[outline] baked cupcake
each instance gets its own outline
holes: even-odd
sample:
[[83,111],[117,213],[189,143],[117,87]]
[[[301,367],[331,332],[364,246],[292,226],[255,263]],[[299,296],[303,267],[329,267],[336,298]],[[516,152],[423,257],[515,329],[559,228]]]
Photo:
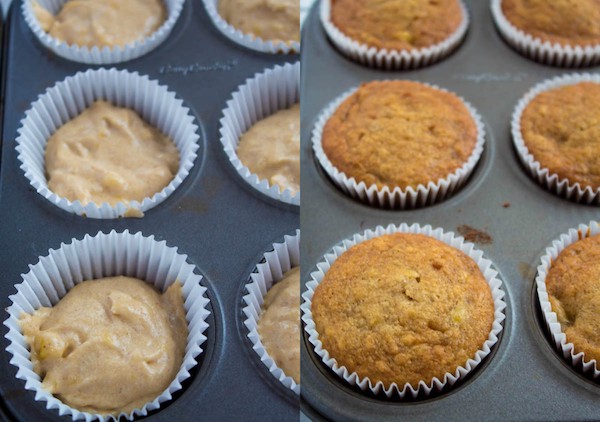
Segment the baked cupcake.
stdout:
[[307,285],[302,308],[309,340],[324,363],[350,383],[378,394],[382,389],[389,398],[396,393],[403,397],[410,391],[414,397],[420,392],[427,394],[448,384],[453,384],[477,365],[497,340],[503,318],[504,304],[495,271],[490,271],[489,262],[462,240],[427,226],[423,229],[416,225],[409,227],[404,225],[399,228],[392,226],[354,237],[325,257],[329,265],[319,264],[320,270]]
[[600,102],[600,77],[593,75],[568,75],[546,81],[533,88],[519,103],[513,116],[513,138],[521,159],[532,175],[550,190],[574,200],[587,203],[598,203],[600,188],[600,133],[598,127],[599,118],[597,112]]
[[564,0],[549,1],[543,0],[492,0],[492,11],[497,25],[504,38],[519,51],[533,59],[547,64],[567,66],[575,66],[590,65],[596,63],[600,60],[600,27],[597,23],[600,19],[600,4],[594,0],[580,0],[576,1]]
[[539,266],[536,280],[538,295],[544,318],[555,345],[564,357],[577,368],[596,377],[600,376],[600,372],[597,363],[600,358],[600,311],[600,228],[597,223],[593,222],[588,225],[581,225],[576,229],[572,229],[562,235],[547,248]]
[[443,199],[464,183],[474,168],[483,150],[484,132],[480,118],[471,106],[453,93],[421,83],[408,81],[376,81],[366,83],[335,101],[321,114],[313,133],[313,146],[320,163],[336,184],[352,196],[379,206],[397,208],[420,206]]
[[463,3],[459,0],[444,0],[432,2],[423,0],[391,0],[375,2],[369,2],[357,0],[323,0],[321,7],[321,19],[327,35],[342,52],[355,60],[373,67],[402,69],[423,66],[438,61],[453,51],[459,45],[466,33],[468,26],[468,15]]
[[138,58],[160,45],[170,34],[183,8],[185,0],[22,0],[22,10],[25,20],[34,34],[43,45],[59,56],[76,62],[99,65],[114,64]]

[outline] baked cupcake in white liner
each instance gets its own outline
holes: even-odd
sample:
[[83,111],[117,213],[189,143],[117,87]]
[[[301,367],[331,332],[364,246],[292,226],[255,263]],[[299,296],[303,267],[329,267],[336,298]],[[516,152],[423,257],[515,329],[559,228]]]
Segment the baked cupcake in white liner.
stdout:
[[132,60],[148,53],[160,45],[170,34],[178,19],[185,4],[185,0],[164,0],[168,15],[164,23],[153,33],[149,36],[121,47],[94,47],[90,48],[86,46],[70,45],[51,36],[43,30],[33,10],[32,2],[36,1],[45,9],[55,16],[68,0],[22,0],[22,12],[26,22],[38,40],[47,48],[59,56],[77,62],[96,65],[106,65],[119,63]]
[[[144,212],[160,204],[180,185],[190,172],[197,155],[199,135],[198,130],[190,111],[171,91],[145,76],[114,68],[109,70],[103,69],[84,71],[70,77],[50,88],[34,102],[21,123],[18,135],[16,148],[22,169],[32,185],[38,193],[63,210],[90,218],[105,219],[124,217],[142,217]],[[84,205],[79,201],[72,202],[49,190],[45,170],[45,151],[48,140],[57,129],[80,114],[97,100],[105,100],[116,106],[129,108],[135,111],[149,124],[155,127],[172,140],[179,151],[179,170],[171,182],[163,190],[141,201],[120,202],[113,206],[106,202],[101,204],[89,203]]]
[[[72,239],[72,243],[64,244],[58,249],[50,250],[48,255],[40,258],[38,263],[29,267],[30,271],[22,276],[22,282],[16,285],[17,293],[10,297],[11,304],[7,310],[9,316],[3,323],[9,329],[6,337],[10,343],[6,350],[11,356],[10,363],[18,368],[17,378],[25,381],[25,388],[35,392],[35,400],[46,402],[46,409],[56,409],[59,415],[69,416],[74,420],[116,420],[123,417],[130,421],[137,416],[145,416],[150,411],[160,408],[161,404],[172,399],[172,394],[182,388],[181,383],[191,376],[189,372],[197,363],[196,358],[202,351],[202,345],[206,338],[203,333],[208,326],[206,319],[210,313],[207,308],[209,301],[205,296],[206,288],[199,284],[202,277],[194,273],[195,267],[187,262],[187,256],[178,253],[176,247],[168,247],[165,241],[156,241],[153,236],[145,237],[141,233],[131,234],[127,231],[120,233],[113,231],[108,234],[100,233],[92,237],[87,235],[81,240]],[[176,376],[167,389],[152,401],[130,413],[112,416],[81,412],[65,404],[43,389],[40,377],[34,371],[30,356],[29,346],[22,333],[18,318],[25,313],[30,314],[41,307],[53,307],[72,288],[83,281],[119,275],[129,276],[144,280],[162,292],[177,280],[181,283],[188,326],[188,335],[184,358]]]
[[491,6],[492,16],[500,33],[509,45],[524,55],[531,59],[544,64],[556,66],[573,67],[591,66],[600,62],[600,44],[592,46],[562,45],[558,43],[554,43],[540,39],[524,32],[516,27],[507,19],[502,10],[502,0],[491,0]]
[[573,183],[565,178],[561,179],[557,174],[552,173],[541,165],[529,151],[526,145],[521,132],[521,122],[522,114],[533,99],[542,92],[550,91],[557,88],[576,84],[582,82],[600,83],[600,75],[590,74],[569,74],[546,80],[533,87],[518,103],[513,113],[511,123],[511,131],[514,145],[517,151],[520,161],[534,179],[548,190],[558,195],[577,202],[596,205],[600,204],[600,188],[594,188],[590,186],[583,186],[579,183]]
[[275,54],[300,54],[300,42],[296,41],[266,40],[253,35],[244,33],[230,24],[222,18],[218,11],[218,0],[203,0],[204,5],[209,16],[217,28],[229,39],[247,48],[261,52]]
[[[430,225],[422,226],[416,223],[410,226],[404,223],[399,226],[391,224],[386,227],[380,226],[344,240],[327,253],[317,265],[317,271],[311,273],[311,280],[306,283],[306,291],[302,294],[303,302],[301,306],[302,318],[309,341],[314,347],[314,351],[322,360],[324,364],[350,385],[357,386],[363,390],[367,390],[374,394],[384,393],[388,398],[395,397],[403,398],[414,397],[420,394],[428,395],[435,391],[439,391],[447,385],[451,386],[474,370],[491,351],[492,347],[498,342],[499,336],[503,328],[506,304],[504,300],[505,294],[502,289],[502,282],[493,268],[491,261],[483,257],[483,252],[476,249],[472,243],[465,242],[462,237],[455,236],[453,232],[444,232],[441,228],[433,229]],[[490,288],[494,305],[494,320],[488,338],[474,356],[467,361],[463,366],[459,366],[454,373],[446,373],[443,379],[422,380],[416,387],[408,383],[400,386],[395,383],[386,386],[381,380],[375,383],[368,377],[362,377],[355,372],[351,372],[344,366],[339,366],[335,358],[329,355],[328,351],[324,349],[312,317],[312,300],[315,290],[335,261],[345,252],[352,247],[367,240],[387,234],[410,233],[427,235],[445,243],[465,253],[477,264]]]
[[[298,229],[294,236],[285,236],[283,242],[273,244],[273,251],[265,253],[263,262],[257,264],[256,271],[251,274],[251,281],[245,287],[248,293],[243,298],[245,305],[243,312],[246,317],[244,324],[249,332],[248,337],[253,345],[253,349],[273,376],[277,379],[287,388],[300,396],[300,386],[290,376],[286,376],[284,372],[269,355],[262,343],[257,329],[265,296],[268,290],[277,282],[283,278],[284,273],[300,265],[300,232]],[[298,347],[300,347],[300,338],[298,338]]]
[[[461,97],[455,94],[464,104],[468,110],[477,128],[477,139],[474,149],[466,162],[453,173],[442,179],[431,181],[426,185],[420,184],[416,189],[410,186],[406,188],[384,186],[383,188],[379,188],[374,184],[368,186],[364,181],[357,182],[354,177],[350,178],[332,164],[322,147],[322,136],[326,124],[342,103],[360,88],[356,87],[346,92],[327,105],[320,113],[312,132],[312,139],[313,151],[321,166],[336,185],[345,193],[354,198],[372,205],[384,208],[401,209],[420,207],[433,204],[441,201],[450,196],[465,183],[475,168],[483,152],[485,143],[485,128],[481,117],[474,107],[467,102]],[[425,85],[443,92],[451,92],[437,86],[424,83]]]
[[271,198],[282,202],[294,205],[300,205],[300,192],[294,193],[289,189],[282,190],[278,185],[271,185],[267,179],[260,179],[258,175],[252,173],[249,168],[242,163],[237,154],[237,150],[241,136],[249,130],[254,124],[278,111],[291,107],[300,101],[299,85],[300,73],[300,61],[293,64],[278,65],[250,78],[234,92],[231,99],[227,101],[226,108],[222,111],[223,116],[220,120],[220,140],[229,159],[240,176],[252,187]]
[[469,15],[463,0],[458,0],[462,9],[463,19],[455,32],[443,41],[433,46],[408,50],[395,50],[379,49],[352,39],[335,26],[331,19],[331,0],[322,0],[320,7],[320,17],[322,25],[329,39],[341,52],[353,60],[371,67],[390,70],[405,70],[419,68],[433,64],[450,55],[462,42],[468,30],[469,24]]
[[545,324],[550,334],[555,347],[560,354],[570,363],[575,367],[580,367],[584,373],[590,374],[597,379],[600,375],[600,370],[595,359],[590,359],[586,358],[585,353],[576,349],[573,343],[568,342],[566,335],[562,330],[561,326],[556,314],[552,309],[551,303],[547,292],[546,279],[552,265],[562,251],[570,245],[580,240],[600,234],[600,225],[596,222],[592,221],[587,225],[581,224],[575,229],[570,229],[552,242],[551,246],[547,247],[540,263],[537,268],[536,285],[539,303],[544,317]]

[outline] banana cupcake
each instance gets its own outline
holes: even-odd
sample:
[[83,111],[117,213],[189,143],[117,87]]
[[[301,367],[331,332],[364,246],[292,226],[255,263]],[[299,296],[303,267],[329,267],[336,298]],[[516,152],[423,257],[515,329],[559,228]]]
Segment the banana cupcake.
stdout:
[[320,163],[336,184],[352,196],[378,206],[396,208],[420,206],[441,200],[463,184],[471,173],[481,154],[484,142],[484,129],[479,117],[472,107],[453,93],[421,83],[409,81],[376,81],[363,84],[357,89],[339,98],[322,112],[313,134],[313,146]]
[[369,66],[399,69],[417,67],[430,64],[441,59],[452,52],[460,43],[465,35],[468,27],[468,15],[463,3],[459,0],[439,0],[434,2],[422,0],[389,0],[373,2],[357,0],[324,0],[321,5],[321,20],[328,36],[341,51],[350,57]]
[[597,110],[600,106],[600,76],[588,74],[586,75],[568,75],[545,81],[536,86],[519,102],[513,116],[512,129],[513,139],[521,160],[532,175],[547,188],[552,191],[573,200],[586,203],[598,203],[600,199],[600,133]]
[[600,60],[600,27],[597,23],[600,19],[600,4],[594,0],[555,0],[551,1],[541,0],[492,0],[492,12],[498,28],[503,36],[514,48],[533,59],[548,64],[566,66],[584,66],[596,63]]

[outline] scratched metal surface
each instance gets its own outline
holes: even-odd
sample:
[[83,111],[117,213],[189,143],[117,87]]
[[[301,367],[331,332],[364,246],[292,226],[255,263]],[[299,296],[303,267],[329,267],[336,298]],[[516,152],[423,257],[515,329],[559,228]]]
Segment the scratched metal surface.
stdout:
[[[234,90],[249,77],[277,63],[299,60],[297,56],[278,56],[256,53],[231,43],[214,27],[199,0],[189,0],[172,34],[158,49],[143,57],[117,66],[149,75],[175,92],[191,110],[201,128],[199,156],[190,174],[178,190],[161,205],[149,211],[143,219],[91,220],[72,215],[55,207],[35,192],[19,168],[14,140],[21,120],[33,100],[48,87],[87,66],[66,61],[50,54],[35,40],[20,13],[20,2],[14,3],[9,15],[5,52],[5,104],[0,183],[0,260],[2,267],[0,278],[0,307],[5,308],[22,274],[51,248],[58,248],[62,242],[103,231],[118,230],[141,231],[180,249],[204,276],[212,311],[205,349],[191,379],[185,382],[182,392],[147,419],[156,421],[227,420],[298,420],[298,401],[294,394],[281,386],[250,348],[242,323],[242,290],[257,262],[271,244],[294,232],[299,227],[299,212],[297,207],[277,203],[256,192],[242,181],[222,150],[218,137],[218,122],[226,101]],[[16,368],[9,364],[9,354],[4,350],[8,342],[2,337],[0,344],[0,395],[8,419],[21,421],[68,420],[34,399],[34,393],[25,390],[24,382],[15,378]]]
[[[302,410],[312,419],[357,420],[540,420],[597,420],[600,416],[600,387],[574,372],[553,350],[540,326],[534,303],[533,283],[538,262],[546,247],[563,231],[599,217],[599,208],[575,204],[547,192],[528,176],[518,162],[511,142],[509,123],[515,102],[532,86],[543,79],[564,73],[566,70],[540,65],[522,57],[503,42],[493,25],[487,1],[467,0],[472,19],[467,39],[451,57],[433,67],[407,72],[386,72],[368,69],[341,56],[327,40],[314,7],[305,24],[303,35],[302,116],[302,280],[306,281],[320,259],[334,245],[357,232],[380,225],[419,222],[452,231],[465,224],[486,232],[493,238],[491,243],[477,245],[496,266],[503,280],[508,306],[504,334],[491,359],[466,382],[433,399],[409,403],[400,403],[377,399],[349,387],[322,364],[305,337],[302,348]],[[387,211],[363,205],[346,196],[333,185],[319,168],[311,149],[310,134],[319,111],[340,94],[364,81],[376,79],[405,79],[434,83],[458,93],[474,105],[483,116],[488,132],[485,152],[474,174],[465,187],[449,199],[437,205],[410,211]],[[599,68],[585,69],[596,73]]]

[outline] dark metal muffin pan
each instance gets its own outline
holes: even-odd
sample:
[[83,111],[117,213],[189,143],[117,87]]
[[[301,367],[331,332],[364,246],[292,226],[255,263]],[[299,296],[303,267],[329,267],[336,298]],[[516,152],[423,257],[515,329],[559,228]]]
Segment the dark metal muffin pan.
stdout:
[[[148,75],[176,93],[191,110],[199,126],[200,146],[195,164],[185,181],[165,202],[147,212],[143,219],[96,220],[80,217],[61,210],[35,192],[19,167],[15,144],[20,121],[32,102],[49,87],[68,76],[91,67],[59,58],[39,44],[23,19],[19,1],[14,1],[8,16],[4,34],[3,119],[0,177],[0,261],[2,268],[0,288],[0,304],[5,309],[23,273],[50,249],[99,231],[126,230],[152,235],[185,254],[203,276],[211,306],[210,326],[198,365],[175,398],[143,419],[161,421],[226,420],[297,420],[299,412],[298,398],[271,376],[252,348],[243,325],[242,302],[243,288],[255,266],[274,242],[282,241],[285,234],[294,234],[299,225],[299,208],[271,200],[253,189],[244,182],[230,163],[219,141],[219,119],[226,102],[239,85],[256,73],[280,63],[298,61],[298,56],[269,55],[252,51],[227,40],[213,24],[199,0],[188,0],[177,23],[168,39],[156,49],[141,58],[114,66]],[[0,341],[0,410],[4,419],[23,421],[64,421],[72,418],[59,416],[57,410],[46,410],[46,403],[35,401],[33,392],[26,390],[24,381],[16,379],[16,367],[9,364],[10,354],[4,351],[8,343],[3,337]]]
[[[412,71],[390,72],[367,68],[344,57],[327,39],[318,19],[318,4],[312,10],[303,28],[302,121],[302,206],[301,210],[302,242],[302,281],[307,281],[321,259],[334,245],[358,232],[381,225],[419,222],[455,232],[460,230],[473,236],[476,244],[494,264],[503,282],[507,305],[503,334],[491,357],[465,381],[433,398],[404,402],[384,399],[351,387],[322,364],[305,335],[302,342],[302,412],[312,420],[374,421],[405,420],[598,420],[600,416],[600,385],[588,379],[569,366],[550,344],[538,312],[534,286],[536,268],[545,249],[557,236],[571,228],[599,217],[600,209],[567,201],[547,191],[531,178],[521,166],[514,150],[510,133],[511,114],[518,100],[539,81],[568,72],[599,72],[599,67],[575,70],[550,67],[530,61],[506,45],[493,24],[488,1],[466,0],[471,17],[471,25],[465,41],[451,56],[433,66]],[[392,211],[375,208],[348,197],[330,181],[315,159],[312,149],[311,132],[321,110],[339,95],[362,82],[378,79],[409,79],[432,83],[455,92],[471,103],[483,117],[487,133],[485,150],[479,164],[465,186],[448,199],[436,205],[405,211]]]

